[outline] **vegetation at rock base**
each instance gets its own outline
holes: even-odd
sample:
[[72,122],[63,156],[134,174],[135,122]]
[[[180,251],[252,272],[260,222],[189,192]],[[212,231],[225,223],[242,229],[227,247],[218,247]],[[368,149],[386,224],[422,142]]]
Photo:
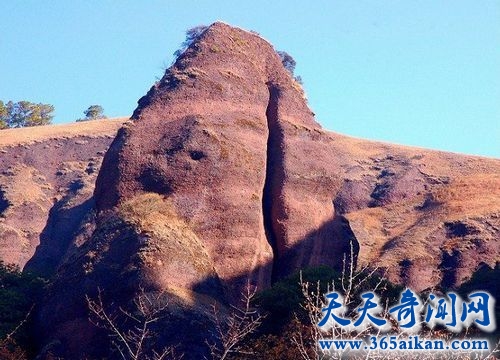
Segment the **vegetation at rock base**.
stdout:
[[[234,357],[240,359],[258,359],[271,358],[290,359],[305,358],[301,351],[307,351],[310,357],[315,347],[315,324],[312,325],[309,310],[310,295],[315,293],[315,297],[323,302],[325,293],[332,290],[332,284],[345,295],[348,291],[351,298],[358,299],[363,292],[377,288],[381,299],[381,304],[387,301],[391,302],[398,298],[401,287],[392,284],[379,276],[376,272],[363,269],[350,276],[343,272],[337,271],[327,266],[319,266],[307,268],[277,282],[269,289],[262,291],[256,298],[255,304],[266,316],[260,329],[250,337],[246,344],[245,351],[255,355],[244,357]],[[305,348],[301,349],[298,343],[299,338],[308,344]],[[355,300],[352,305],[358,305]],[[350,311],[354,310],[353,306]]]
[[[321,310],[325,302],[324,294],[334,289],[343,294],[345,304],[347,308],[346,317],[354,317],[360,300],[360,295],[368,291],[375,291],[380,297],[380,302],[386,314],[388,305],[398,302],[403,287],[388,282],[376,271],[365,268],[360,270],[339,272],[326,266],[320,266],[306,269],[276,283],[269,289],[265,290],[256,298],[255,305],[266,316],[261,327],[247,339],[242,352],[250,355],[236,355],[230,359],[309,359],[366,358],[367,353],[356,356],[342,352],[329,354],[320,352],[316,346],[317,338],[331,338],[362,339],[369,334],[373,335],[373,329],[368,328],[359,333],[351,333],[341,328],[334,328],[325,334],[315,325],[322,315]],[[494,296],[499,296],[496,281],[500,267],[498,264],[495,269],[484,267],[457,291],[465,296],[476,289],[485,288]],[[450,341],[454,338],[485,337],[484,333],[473,327],[459,334],[454,334],[439,326],[433,329],[424,326],[420,333],[422,337]],[[438,358],[466,359],[477,358],[466,350]],[[498,332],[489,335],[491,348],[488,352],[496,352],[500,345]],[[423,353],[411,355],[416,359],[430,359],[437,354]],[[372,353],[374,357],[389,359],[395,358],[393,353]],[[401,329],[392,323],[394,334],[401,337]],[[495,312],[498,319],[498,305]]]
[[[355,311],[362,293],[376,289],[381,304],[395,304],[403,287],[389,283],[378,272],[365,268],[355,272],[344,271],[340,272],[326,266],[319,266],[305,269],[275,283],[272,287],[261,292],[255,296],[249,296],[243,317],[236,313],[227,324],[219,318],[215,323],[220,325],[218,335],[223,339],[231,325],[238,325],[226,334],[237,334],[237,346],[216,348],[211,354],[214,359],[311,359],[318,355],[315,351],[315,341],[320,334],[311,315],[316,316],[323,305],[325,293],[331,291],[333,287],[351,301],[346,316]],[[32,313],[37,300],[41,295],[45,282],[31,274],[23,274],[16,266],[0,264],[0,359],[29,359],[34,353],[33,341],[37,337],[32,332]],[[119,308],[125,318],[139,324],[131,330],[122,330],[116,316],[109,314],[100,297],[96,300],[87,298],[90,311],[90,320],[94,319],[96,325],[110,331],[110,336],[116,340],[113,344],[124,357],[133,359],[146,358],[162,358],[162,354],[174,358],[182,358],[182,354],[176,354],[174,346],[155,350],[155,342],[142,344],[138,339],[154,340],[155,334],[150,325],[165,319],[163,314],[167,303],[162,293],[156,297],[143,294],[137,297],[135,304],[140,311],[130,312]],[[498,264],[495,269],[487,268],[481,269],[457,291],[465,295],[477,288],[479,284],[486,286],[492,294],[498,296],[498,287],[495,282],[499,268]],[[452,335],[438,329],[433,331],[423,329],[424,333],[446,339]],[[249,331],[240,331],[249,329],[248,324],[252,326]],[[247,318],[248,314],[253,314],[251,318]]]
[[55,110],[53,105],[40,103],[33,103],[25,100],[17,102],[8,101],[6,104],[0,100],[0,129],[12,128],[29,127],[33,126],[46,125],[50,124],[54,116],[53,112]]
[[[164,318],[168,303],[164,293],[160,293],[155,295],[147,294],[141,289],[140,293],[135,297],[134,302],[133,311],[128,311],[120,307],[118,314],[113,314],[103,303],[100,290],[97,299],[86,298],[90,313],[90,320],[94,325],[107,331],[112,339],[111,343],[113,348],[117,350],[121,358],[136,360],[142,359],[147,360],[158,360],[167,358],[176,359],[174,347],[168,347],[161,349],[155,349],[153,345],[157,343],[158,334],[154,330],[155,323]],[[132,326],[126,324],[127,320]]]
[[40,301],[45,282],[44,280],[32,274],[26,273],[22,273],[17,266],[9,265],[0,262],[0,359],[23,359],[30,355],[34,350],[33,341],[37,335],[33,333],[32,325],[33,317],[33,310],[37,302]]
[[[320,291],[323,294],[330,290],[332,283],[344,294],[347,290],[343,288],[343,284],[346,280],[344,274],[327,266],[320,266],[307,268],[287,278],[277,282],[270,288],[260,293],[257,299],[258,304],[266,311],[270,313],[269,321],[273,328],[272,331],[278,330],[281,325],[289,321],[296,315],[302,320],[305,320],[307,316],[305,309],[300,305],[306,300],[301,287],[301,283],[320,284]],[[379,292],[382,302],[389,299],[398,299],[400,291],[402,287],[392,284],[374,272],[365,269],[355,274],[354,281],[359,280],[359,284],[353,288],[351,297],[359,299],[359,295],[367,291],[372,291],[377,287],[382,290]]]

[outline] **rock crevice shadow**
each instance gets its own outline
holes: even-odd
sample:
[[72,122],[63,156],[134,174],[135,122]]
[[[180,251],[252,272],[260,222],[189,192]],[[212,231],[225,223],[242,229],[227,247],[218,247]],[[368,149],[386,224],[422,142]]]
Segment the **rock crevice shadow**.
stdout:
[[91,197],[77,205],[73,206],[69,205],[71,201],[72,197],[66,197],[59,201],[50,209],[46,225],[40,235],[40,243],[37,247],[34,254],[24,267],[24,271],[32,272],[48,278],[53,275],[63,260],[69,249],[75,236],[82,224],[90,213],[95,207],[94,197]]

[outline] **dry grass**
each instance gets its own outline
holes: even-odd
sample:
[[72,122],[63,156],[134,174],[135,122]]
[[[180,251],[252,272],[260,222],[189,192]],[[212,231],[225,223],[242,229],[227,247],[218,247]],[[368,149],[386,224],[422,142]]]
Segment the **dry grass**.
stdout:
[[8,200],[12,206],[16,206],[31,202],[47,202],[48,198],[45,191],[51,190],[51,188],[44,177],[34,168],[23,165],[16,165],[15,167],[8,170],[6,175],[0,175],[0,185],[8,195]]
[[[125,219],[130,221],[142,228],[147,228],[159,217],[165,216],[169,218],[172,225],[179,226],[183,224],[178,220],[174,210],[169,204],[161,195],[153,193],[148,193],[143,195],[137,196],[128,201],[127,201],[120,206],[120,213]],[[173,223],[175,219],[175,224]]]
[[145,245],[140,251],[139,256],[148,267],[167,269],[169,274],[178,274],[168,280],[164,285],[168,288],[182,285],[184,277],[192,279],[198,279],[213,276],[213,266],[205,248],[197,236],[177,214],[174,207],[169,200],[155,193],[146,193],[135,197],[120,206],[119,213],[126,222],[132,223],[145,239]]
[[[390,260],[395,257],[416,259],[428,256],[429,247],[438,246],[435,242],[443,223],[449,221],[461,221],[468,218],[479,218],[493,214],[500,214],[500,175],[480,173],[461,177],[454,173],[453,180],[449,184],[438,186],[432,191],[433,199],[438,205],[434,208],[423,211],[416,210],[420,203],[409,201],[373,208],[366,208],[347,214],[351,226],[362,246],[359,254],[361,263],[365,264],[378,260],[385,253],[384,248],[393,239],[398,239],[396,248],[392,249],[389,257],[384,260]],[[443,244],[443,249],[456,249],[463,245],[457,240]]]
[[0,130],[0,148],[2,147],[23,144],[28,144],[37,141],[42,141],[52,139],[57,139],[66,137],[89,136],[102,136],[109,135],[114,136],[116,132],[128,118],[123,117],[109,119],[78,122],[67,124],[50,125],[24,128]]
[[260,130],[264,130],[264,125],[260,119],[248,119],[243,118],[239,119],[236,119],[235,123],[241,126],[246,127],[253,129]]
[[448,220],[457,220],[468,217],[490,214],[495,212],[500,214],[500,174],[476,174],[478,175],[458,178],[447,187],[443,188],[436,192],[435,199],[440,202],[445,203],[448,216]]
[[337,150],[341,153],[348,153],[352,160],[356,159],[363,160],[378,158],[382,158],[388,155],[399,156],[403,156],[409,159],[413,159],[415,164],[424,164],[422,170],[433,174],[437,176],[451,176],[466,173],[473,173],[488,172],[495,168],[500,169],[500,160],[495,158],[491,158],[436,150],[366,139],[345,135],[330,131],[324,131],[323,134],[328,137],[333,150]]

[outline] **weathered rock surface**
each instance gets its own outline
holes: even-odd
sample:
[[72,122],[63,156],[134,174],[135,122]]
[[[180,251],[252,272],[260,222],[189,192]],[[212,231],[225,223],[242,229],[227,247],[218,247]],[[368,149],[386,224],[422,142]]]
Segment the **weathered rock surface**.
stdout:
[[[85,295],[96,296],[99,287],[109,303],[126,307],[141,288],[150,293],[168,292],[174,307],[163,338],[192,331],[179,309],[189,310],[201,330],[187,347],[202,343],[203,332],[211,327],[202,314],[212,302],[234,302],[247,282],[262,289],[299,268],[320,263],[340,268],[345,260],[377,268],[393,282],[406,284],[418,291],[431,287],[457,287],[482,265],[494,266],[500,259],[500,161],[356,139],[323,130],[308,107],[301,87],[284,68],[271,45],[256,35],[218,22],[209,27],[185,52],[140,101],[131,122],[122,128],[109,148],[98,175],[94,195],[97,215],[95,224],[75,238],[72,231],[58,231],[61,246],[49,251],[51,259],[59,259],[49,267],[58,270],[46,301],[38,316],[45,343],[59,341],[58,353],[74,358],[86,353],[97,357],[100,334],[87,320]],[[22,211],[49,211],[50,197],[48,175],[13,161],[11,178],[17,178],[12,188],[2,185],[0,204],[7,222],[38,229],[46,225],[39,217],[18,220],[7,210],[18,185],[39,189],[25,196],[36,201],[37,207],[25,207]],[[84,188],[71,187],[77,179],[72,177],[65,182],[67,190],[58,207],[63,210],[68,202],[93,209],[89,199],[93,178],[84,178]],[[21,246],[12,225],[1,239],[6,246]],[[31,254],[9,258],[3,258],[23,265]],[[49,217],[50,225],[63,221]],[[171,345],[182,341],[174,336]]]
[[[240,284],[231,281],[238,276],[262,288],[271,283],[274,247],[277,276],[303,265],[325,261],[334,265],[339,258],[333,250],[329,259],[320,260],[314,252],[323,253],[322,247],[339,249],[340,238],[323,247],[324,240],[333,240],[327,231],[317,231],[333,220],[332,190],[337,179],[332,168],[327,170],[321,162],[305,161],[307,154],[322,150],[314,141],[320,134],[320,128],[306,104],[301,88],[283,67],[279,58],[269,43],[248,32],[217,23],[211,27],[180,57],[176,63],[139,103],[134,115],[135,123],[120,132],[106,156],[96,186],[97,208],[102,214],[123,202],[146,193],[159,193],[171,204],[180,218],[184,219],[205,247],[217,274],[225,284],[236,289],[234,293],[239,294]],[[179,276],[161,267],[159,277],[175,278]],[[293,250],[301,242],[311,242],[308,251]]]
[[12,263],[46,275],[52,274],[72,246],[77,244],[74,239],[81,225],[89,227],[94,207],[93,194],[95,181],[104,154],[115,136],[118,129],[126,119],[115,119],[102,123],[94,121],[80,124],[46,126],[40,129],[19,129],[3,130],[0,135],[0,260],[6,263]]

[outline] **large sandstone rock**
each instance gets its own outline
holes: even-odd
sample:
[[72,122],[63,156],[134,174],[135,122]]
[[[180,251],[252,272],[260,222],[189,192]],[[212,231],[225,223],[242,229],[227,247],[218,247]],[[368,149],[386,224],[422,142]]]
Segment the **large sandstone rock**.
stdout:
[[[321,131],[306,103],[301,87],[283,67],[279,57],[269,43],[254,34],[217,22],[198,38],[139,103],[134,115],[134,124],[121,131],[106,155],[96,186],[95,195],[98,209],[103,216],[121,203],[146,193],[157,193],[164,197],[198,237],[204,246],[217,274],[229,288],[229,295],[239,294],[241,282],[232,280],[240,278],[261,288],[271,285],[274,248],[275,276],[285,275],[298,267],[316,263],[336,264],[345,246],[332,225],[334,214],[332,199],[338,178],[335,168],[328,165],[328,150],[321,141]],[[178,276],[164,268],[157,271],[176,282]],[[312,160],[310,154],[321,157]]]
[[[375,268],[394,282],[408,285],[418,291],[431,287],[455,287],[484,265],[492,267],[500,260],[500,161],[496,160],[393,145],[351,138],[323,130],[308,107],[301,87],[285,69],[271,45],[257,35],[216,22],[199,36],[140,102],[131,122],[121,129],[106,154],[97,179],[94,195],[97,213],[94,232],[74,238],[68,233],[63,236],[71,251],[58,251],[57,273],[38,318],[45,343],[60,344],[53,352],[72,358],[84,356],[104,356],[97,345],[105,338],[88,322],[85,295],[94,296],[102,289],[106,302],[127,307],[140,290],[150,293],[167,293],[173,306],[164,325],[163,340],[175,345],[183,333],[189,333],[192,322],[200,329],[185,347],[201,344],[211,326],[204,316],[211,303],[235,303],[247,282],[260,289],[302,267],[323,264],[339,268],[350,263]],[[28,183],[45,183],[32,169],[15,165],[11,171]],[[47,208],[47,193],[42,190],[32,194],[41,209]],[[18,236],[8,228],[4,239]],[[0,192],[0,211],[6,202]],[[26,226],[43,226],[26,220]],[[207,351],[201,346],[195,357]],[[20,192],[9,188],[11,195]]]

